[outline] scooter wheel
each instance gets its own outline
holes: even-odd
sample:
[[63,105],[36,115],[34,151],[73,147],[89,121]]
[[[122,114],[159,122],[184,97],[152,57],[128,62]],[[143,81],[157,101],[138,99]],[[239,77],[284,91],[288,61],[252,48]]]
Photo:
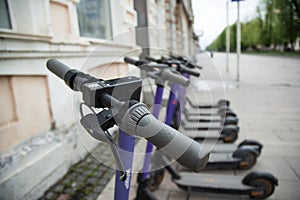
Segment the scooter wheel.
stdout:
[[224,128],[221,133],[223,142],[226,143],[233,143],[238,137],[238,133],[235,131],[228,129],[228,130],[225,128]]
[[252,191],[251,190],[250,196],[251,198],[258,199],[264,199],[272,195],[275,189],[274,183],[271,181],[267,179],[261,178],[257,179],[256,179],[251,182],[250,185],[255,187],[256,189]]
[[154,191],[158,189],[163,180],[165,172],[165,171],[163,168],[155,171],[150,172],[149,189],[150,191]]
[[242,181],[242,183],[253,187],[253,188],[249,194],[251,198],[258,199],[264,199],[272,195],[275,189],[275,185],[276,187],[278,184],[278,179],[273,176],[272,174],[264,172],[250,172]]
[[229,108],[225,107],[221,107],[218,111],[218,113],[222,118],[231,117],[237,117],[237,115]]
[[244,157],[243,155],[241,162],[240,160],[238,168],[241,169],[246,170],[251,168],[255,165],[257,158],[258,157],[254,154],[249,152],[250,153],[247,153]]

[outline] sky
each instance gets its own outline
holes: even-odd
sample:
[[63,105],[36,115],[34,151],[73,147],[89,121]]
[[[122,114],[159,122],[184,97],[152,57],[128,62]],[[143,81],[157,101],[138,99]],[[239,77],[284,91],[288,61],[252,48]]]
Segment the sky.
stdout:
[[[198,34],[203,30],[203,35],[200,39],[200,45],[203,49],[213,42],[223,30],[226,26],[226,0],[192,0],[192,3],[194,15],[194,25],[195,33]],[[259,0],[246,0],[240,2],[240,20],[245,22],[255,17],[256,13],[256,7],[259,3]],[[235,23],[237,19],[237,3],[229,1],[229,24]]]

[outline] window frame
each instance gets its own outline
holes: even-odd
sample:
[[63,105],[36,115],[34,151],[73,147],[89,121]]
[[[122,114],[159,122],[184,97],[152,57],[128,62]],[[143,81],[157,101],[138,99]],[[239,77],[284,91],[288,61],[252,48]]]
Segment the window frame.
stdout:
[[108,22],[110,25],[110,35],[107,37],[106,35],[105,38],[93,37],[85,36],[81,35],[80,31],[79,18],[79,14],[77,8],[77,4],[76,7],[77,16],[78,32],[79,36],[81,40],[90,42],[101,43],[104,41],[107,41],[109,38],[109,41],[113,41],[114,30],[113,19],[113,14],[112,5],[113,1],[111,0],[105,0],[108,2],[109,12],[109,22]]
[[10,33],[18,31],[16,30],[15,19],[13,13],[12,3],[8,0],[5,0],[7,4],[10,20],[11,25],[11,29],[1,28],[0,26],[0,32],[8,32]]

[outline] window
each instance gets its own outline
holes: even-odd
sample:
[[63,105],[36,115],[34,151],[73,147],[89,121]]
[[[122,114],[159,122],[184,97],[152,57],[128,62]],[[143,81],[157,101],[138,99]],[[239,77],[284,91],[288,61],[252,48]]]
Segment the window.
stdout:
[[79,23],[80,35],[86,37],[96,38],[100,38],[104,39],[111,36],[112,35],[111,26],[111,18],[109,0],[81,0],[77,5],[78,19]]
[[0,28],[8,29],[12,29],[11,21],[9,11],[8,4],[7,0],[0,0]]

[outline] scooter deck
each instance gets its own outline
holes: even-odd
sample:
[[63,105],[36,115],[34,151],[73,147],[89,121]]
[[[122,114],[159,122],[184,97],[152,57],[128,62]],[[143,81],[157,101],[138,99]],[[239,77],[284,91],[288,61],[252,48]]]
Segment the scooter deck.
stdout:
[[233,153],[210,153],[209,158],[209,162],[234,162],[240,160],[238,159],[233,157],[232,154]]
[[221,143],[217,143],[214,147],[211,152],[214,153],[224,153],[233,152],[237,150],[238,149],[238,145],[234,144],[227,144]]
[[187,126],[193,126],[208,127],[221,127],[222,125],[221,121],[216,121],[210,122],[212,121],[207,122],[203,122],[191,121],[186,120],[186,119],[184,116],[182,119],[182,123]]
[[220,122],[212,122],[206,123],[208,122],[203,123],[187,122],[183,120],[181,122],[181,127],[182,125],[183,129],[188,130],[218,130],[222,129],[222,126]]
[[207,117],[214,116],[212,117],[219,116],[221,115],[217,113],[217,110],[208,110],[205,112],[202,111],[197,109],[197,112],[189,112],[188,110],[194,109],[192,108],[185,108],[183,111],[185,115],[190,116],[205,116]]
[[251,186],[244,185],[241,181],[242,181],[239,177],[227,175],[222,175],[206,174],[198,173],[183,172],[179,173],[181,177],[180,179],[173,179],[174,183],[180,187],[184,189],[186,189],[190,188],[193,190],[202,190],[216,192],[228,193],[247,194],[252,190]]
[[223,119],[219,116],[203,116],[199,115],[201,116],[191,115],[193,116],[185,116],[185,118],[188,122],[189,120],[192,121],[197,121],[212,122],[221,122],[222,120]]
[[186,97],[186,101],[191,107],[195,108],[208,109],[214,108],[218,108],[221,106],[219,105],[217,104],[219,103],[212,103],[214,104],[210,103],[203,103],[197,104],[193,102],[192,101],[189,97]]
[[204,169],[206,170],[223,169],[237,169],[241,160],[240,158],[234,158],[232,154],[233,153],[210,153],[209,159],[207,164]]
[[206,138],[207,139],[217,139],[221,137],[222,137],[220,131],[221,130],[186,130],[182,128],[180,128],[180,131],[186,135],[187,136],[196,140],[198,139],[201,140]]
[[[234,158],[232,155],[232,153],[210,153],[208,162],[204,169],[205,170],[225,169],[237,169],[239,165],[240,161],[240,158]],[[180,166],[180,170],[183,171],[190,171],[189,169]]]

